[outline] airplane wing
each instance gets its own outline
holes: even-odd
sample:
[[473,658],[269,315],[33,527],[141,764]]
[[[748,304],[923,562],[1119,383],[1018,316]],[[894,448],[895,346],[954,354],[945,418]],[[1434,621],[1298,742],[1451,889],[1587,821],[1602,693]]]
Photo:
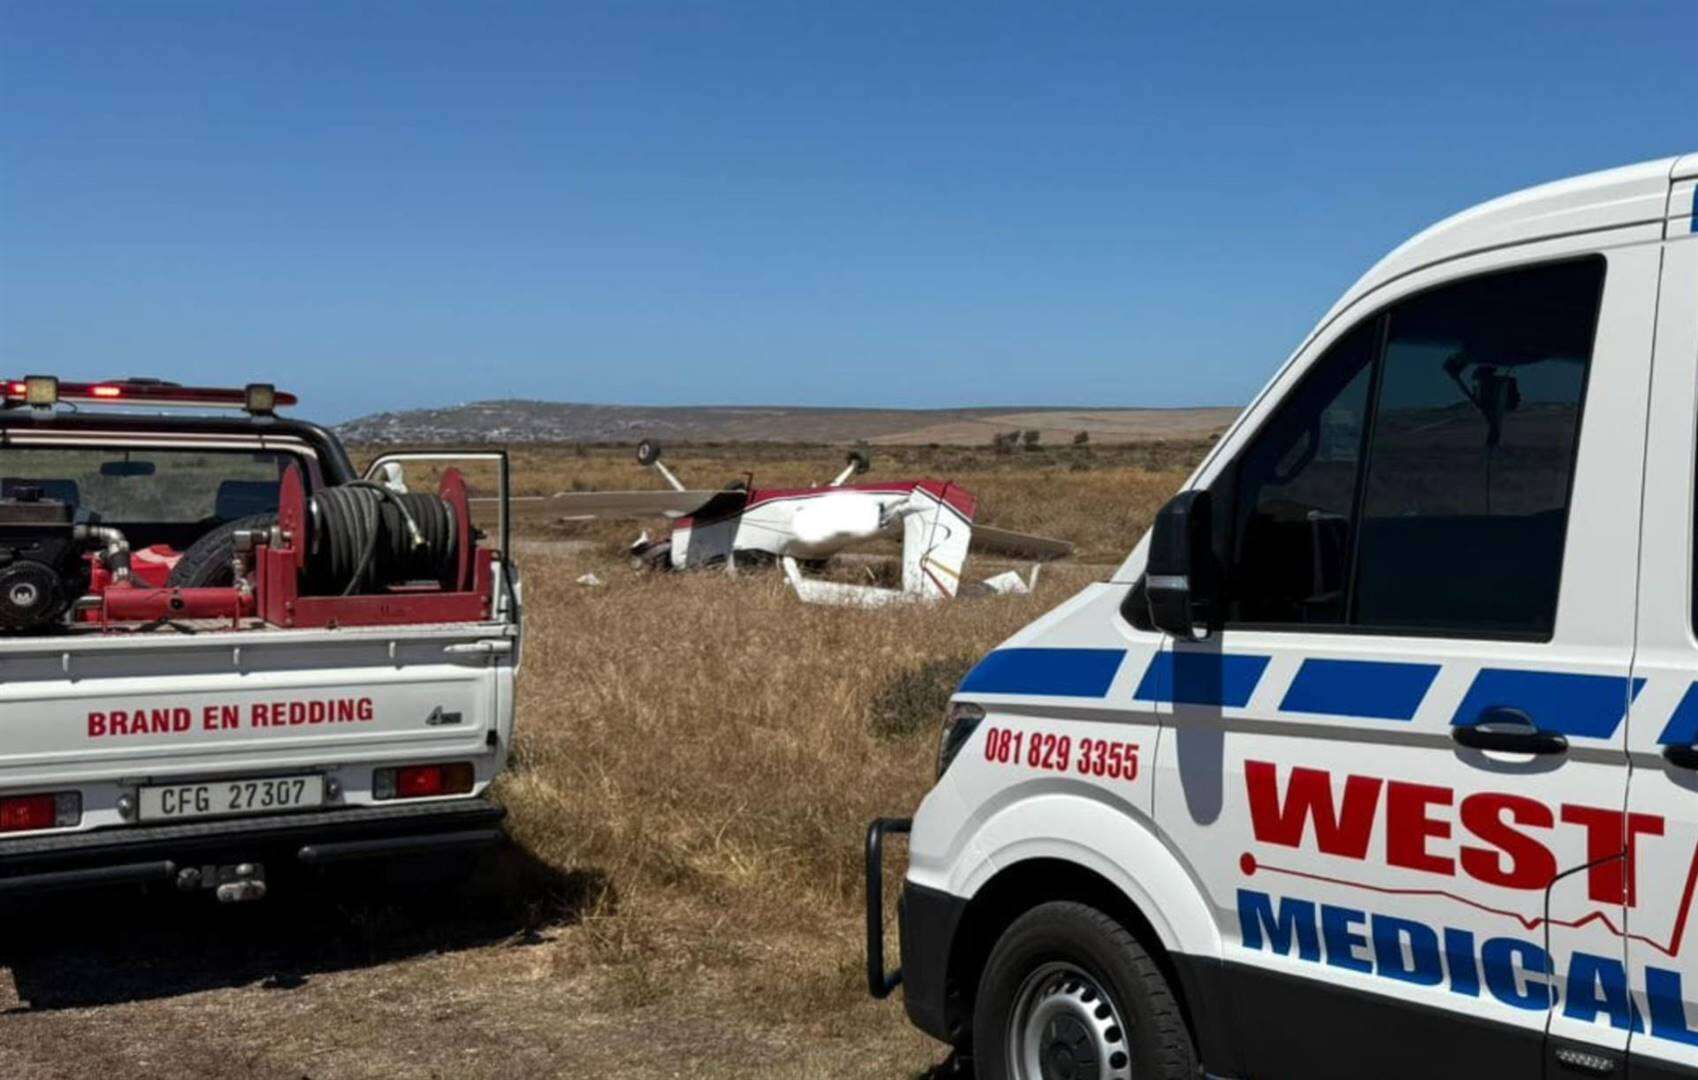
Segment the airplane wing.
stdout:
[[662,516],[674,518],[691,514],[716,499],[721,499],[728,493],[716,491],[693,491],[649,490],[645,491],[622,491],[562,492],[544,496],[514,496],[512,502],[544,503],[549,511],[569,519],[597,519],[638,518]]
[[971,531],[970,546],[975,550],[1017,558],[1044,561],[1068,557],[1073,553],[1074,545],[1070,542],[976,524]]

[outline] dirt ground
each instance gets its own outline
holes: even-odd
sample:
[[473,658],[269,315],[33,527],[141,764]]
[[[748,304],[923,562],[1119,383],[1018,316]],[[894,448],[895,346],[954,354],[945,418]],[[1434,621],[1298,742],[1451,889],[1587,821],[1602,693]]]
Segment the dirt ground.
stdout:
[[489,905],[341,901],[318,896],[233,908],[187,905],[172,896],[148,903],[127,895],[80,900],[10,923],[29,937],[4,949],[10,979],[0,975],[0,1077],[25,1078],[206,1077],[916,1077],[946,1059],[945,1049],[906,1027],[899,1002],[855,1001],[811,1020],[776,1017],[750,1004],[740,979],[705,972],[652,1002],[633,995],[621,970],[596,961],[595,928],[570,918],[536,929]]
[[[952,690],[977,656],[1114,565],[1203,446],[1148,457],[1080,456],[1077,462],[923,452],[910,466],[968,481],[1003,520],[1079,541],[1082,558],[1045,569],[1036,595],[859,611],[801,606],[775,573],[661,575],[633,570],[624,554],[631,523],[573,526],[536,511],[520,519],[527,603],[514,762],[494,794],[508,808],[509,845],[483,858],[466,887],[356,877],[276,887],[263,903],[223,908],[194,896],[97,893],[0,913],[0,1077],[305,1077],[916,1078],[954,1074],[947,1049],[907,1025],[899,998],[876,1004],[864,992],[862,838],[871,817],[910,812],[933,781],[938,724]],[[628,482],[626,454],[528,450],[517,462],[516,482],[532,491]],[[742,456],[729,448],[678,456],[693,471],[717,476]],[[827,470],[840,452],[821,448],[811,462],[762,464],[804,476]],[[969,578],[1002,568],[970,559]],[[892,888],[903,862],[897,845],[889,869]],[[587,570],[602,579],[599,588],[574,583]]]

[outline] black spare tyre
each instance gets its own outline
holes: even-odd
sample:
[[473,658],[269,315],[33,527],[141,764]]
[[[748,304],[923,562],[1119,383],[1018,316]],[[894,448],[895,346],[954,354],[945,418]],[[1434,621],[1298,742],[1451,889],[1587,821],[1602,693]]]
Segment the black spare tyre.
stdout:
[[267,513],[248,516],[225,523],[202,535],[182,556],[168,577],[168,586],[176,588],[228,587],[235,584],[232,563],[235,547],[234,537],[237,532],[268,529],[276,523],[276,514]]

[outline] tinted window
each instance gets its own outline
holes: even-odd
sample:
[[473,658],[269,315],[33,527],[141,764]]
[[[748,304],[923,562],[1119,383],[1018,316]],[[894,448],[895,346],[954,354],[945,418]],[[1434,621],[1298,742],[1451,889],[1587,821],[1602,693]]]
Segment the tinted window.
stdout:
[[1227,577],[1229,621],[1260,623],[1338,623],[1344,619],[1353,515],[1371,370],[1379,324],[1377,318],[1358,327],[1331,347],[1240,458],[1234,479],[1236,512]]
[[1417,295],[1359,324],[1319,359],[1214,490],[1218,505],[1233,508],[1222,520],[1228,623],[1256,625],[1352,625],[1374,630],[1444,631],[1488,636],[1549,634],[1554,621],[1580,415],[1602,290],[1604,260],[1596,257],[1473,278]]
[[1361,514],[1352,623],[1380,629],[1415,628],[1542,634],[1554,625],[1570,487],[1604,268],[1602,258],[1489,275],[1424,293],[1392,308],[1389,314]]

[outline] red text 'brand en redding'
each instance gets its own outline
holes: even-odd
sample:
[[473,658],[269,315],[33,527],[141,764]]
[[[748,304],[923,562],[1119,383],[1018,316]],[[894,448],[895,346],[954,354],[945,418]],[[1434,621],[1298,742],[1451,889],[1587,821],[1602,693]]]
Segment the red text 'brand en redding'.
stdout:
[[347,697],[341,698],[205,705],[193,708],[164,706],[131,710],[117,709],[90,711],[87,715],[87,735],[92,739],[120,736],[182,734],[192,731],[217,732],[259,728],[284,728],[370,722],[375,718],[374,700],[369,697]]

